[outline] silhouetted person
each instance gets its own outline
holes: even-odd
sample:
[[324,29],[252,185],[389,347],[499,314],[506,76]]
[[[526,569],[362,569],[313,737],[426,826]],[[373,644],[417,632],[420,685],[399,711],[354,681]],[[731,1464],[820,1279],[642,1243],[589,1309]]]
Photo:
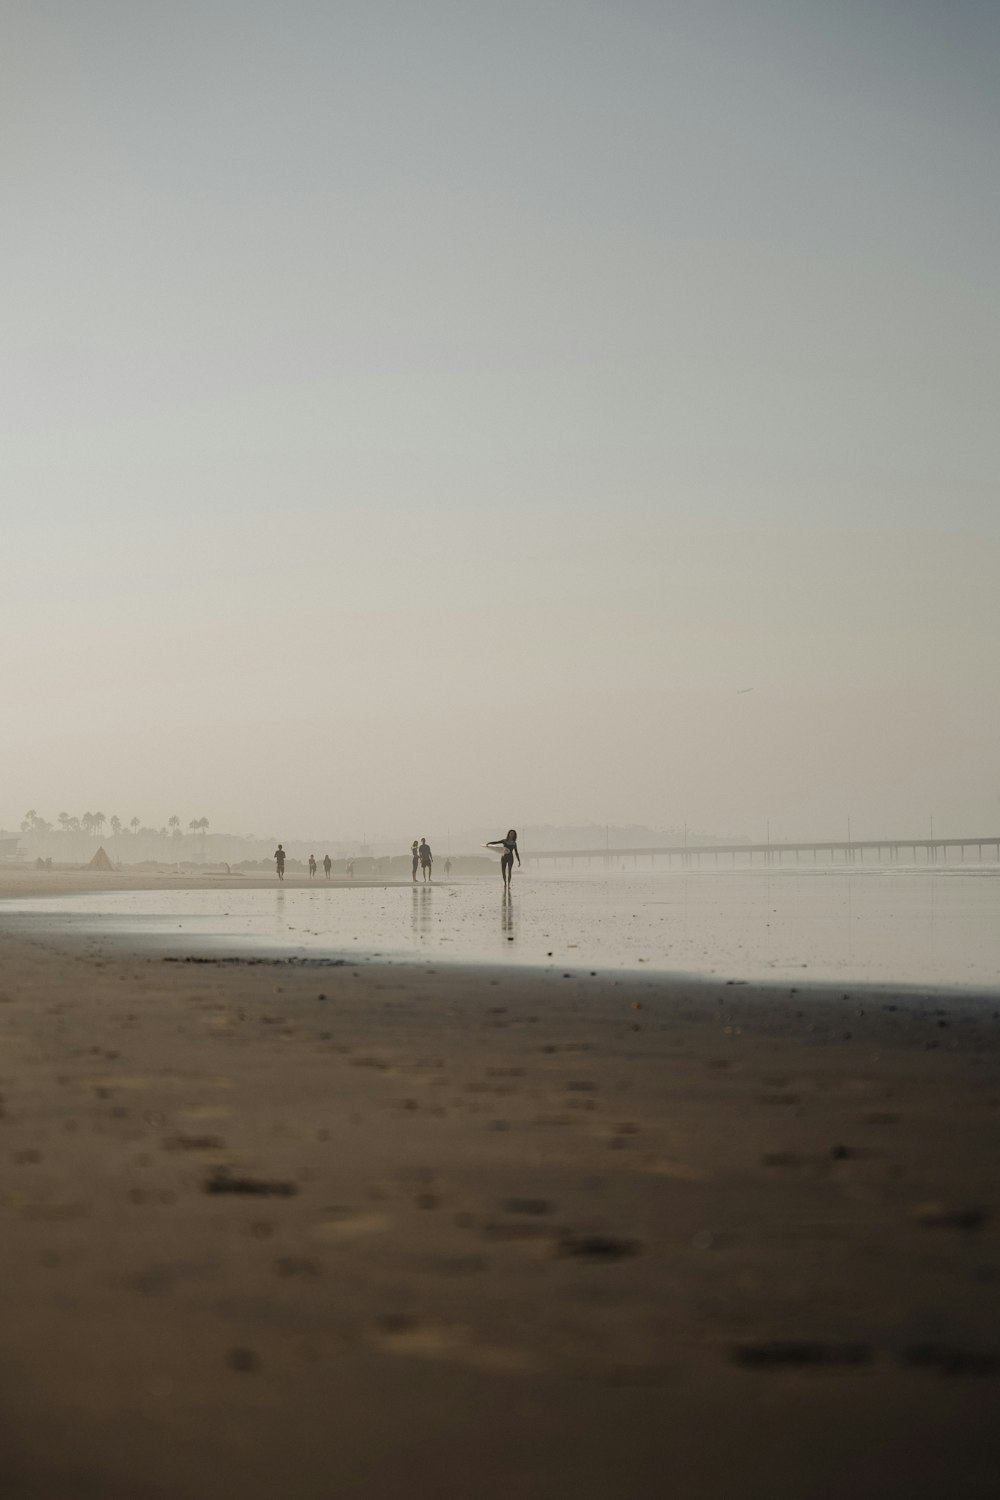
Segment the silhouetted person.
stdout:
[[311,853],[308,863],[309,874],[311,879],[315,878],[317,867],[317,863],[314,855]]
[[323,866],[326,879],[329,880],[332,867],[332,861],[329,855],[324,856]]
[[451,865],[451,858],[446,858],[444,866],[446,877],[450,875]]
[[279,880],[283,882],[286,854],[280,842],[273,856],[275,861],[277,874]]
[[412,866],[411,878],[415,883],[419,862],[419,849],[418,842],[415,838],[411,846]]
[[346,874],[348,877],[353,879],[354,875],[354,859],[349,859],[346,864]]
[[419,862],[425,883],[431,879],[433,857],[430,847],[427,843],[426,839],[422,838],[420,842],[418,851],[419,855]]
[[501,840],[489,841],[485,847],[500,847],[503,851],[501,858],[501,871],[505,889],[509,889],[512,876],[513,862],[515,855],[520,868],[521,863],[517,845],[517,835],[516,830],[510,829],[505,838]]

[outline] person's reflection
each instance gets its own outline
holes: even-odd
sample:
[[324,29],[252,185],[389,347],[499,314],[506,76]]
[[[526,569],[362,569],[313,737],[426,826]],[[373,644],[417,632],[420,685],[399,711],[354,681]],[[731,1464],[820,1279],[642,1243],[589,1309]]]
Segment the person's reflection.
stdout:
[[275,931],[277,932],[283,928],[287,930],[287,923],[285,907],[286,890],[279,886],[275,891]]
[[514,942],[515,934],[514,911],[510,889],[505,886],[502,904],[502,917],[501,924],[502,932],[508,942]]
[[411,887],[411,926],[415,935],[423,937],[429,932],[431,923],[431,912],[432,888],[428,883]]

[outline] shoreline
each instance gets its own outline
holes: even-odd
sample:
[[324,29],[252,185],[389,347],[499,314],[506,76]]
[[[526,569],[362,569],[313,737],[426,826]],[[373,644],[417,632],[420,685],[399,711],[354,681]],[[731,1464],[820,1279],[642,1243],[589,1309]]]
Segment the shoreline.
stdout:
[[[334,967],[343,963],[383,964],[387,967],[461,969],[473,980],[516,973],[539,976],[568,971],[574,977],[591,977],[616,986],[626,982],[718,986],[781,996],[803,994],[833,1002],[838,997],[867,996],[871,1003],[892,998],[914,1005],[942,1002],[992,1008],[1000,1007],[1000,977],[993,986],[971,981],[923,982],[794,973],[723,977],[706,971],[611,963],[593,970],[591,963],[564,955],[550,963],[517,957],[513,963],[470,957],[441,949],[419,958],[412,948],[387,949],[383,939],[377,949],[344,946],[325,949],[307,944],[272,943],[258,937],[204,935],[187,928],[182,935],[163,931],[129,931],[138,921],[125,916],[118,927],[88,926],[93,914],[19,912],[11,904],[20,900],[64,899],[106,891],[118,894],[165,891],[316,889],[323,886],[340,889],[413,889],[412,881],[311,880],[306,877],[279,883],[275,877],[244,879],[234,876],[168,876],[147,872],[131,875],[83,870],[50,872],[0,869],[0,924],[9,932],[29,936],[35,928],[48,930],[40,935],[55,942],[110,942],[120,951],[154,956],[186,945],[197,952],[190,962],[282,962],[317,967]],[[446,890],[455,882],[434,881],[435,889]]]
[[723,978],[693,971],[630,967],[607,967],[595,970],[577,960],[543,963],[476,960],[441,952],[421,958],[409,951],[389,952],[357,948],[317,951],[303,946],[297,951],[254,938],[252,949],[240,951],[239,938],[204,936],[187,931],[178,936],[87,926],[88,918],[63,914],[9,912],[0,898],[0,935],[42,943],[68,954],[85,953],[98,943],[108,945],[119,958],[238,971],[264,966],[318,972],[348,968],[382,969],[416,978],[448,972],[458,975],[471,987],[520,977],[526,980],[571,979],[596,990],[605,987],[637,992],[672,990],[743,995],[750,1002],[826,1005],[850,1015],[862,1000],[872,1006],[895,1002],[890,1009],[938,1017],[941,1004],[948,1004],[947,1015],[958,1018],[964,1005],[976,1016],[1000,1020],[1000,988],[975,987],[970,984],[937,984],[820,978]]
[[0,1484],[6,1500],[200,1500],[232,1492],[248,1500],[483,1496],[487,1500],[647,1500],[671,1490],[689,1500],[801,1500],[801,1496],[928,1500],[993,1496],[1000,1446],[994,1415],[1000,1370],[1000,1206],[995,1199],[1000,1113],[1000,1008],[853,986],[729,984],[709,979],[414,962],[189,961],[101,936],[20,930],[0,905],[0,1147],[6,1170],[0,1209],[5,1274],[0,1283]]
[[[335,888],[409,888],[413,881],[336,877],[331,878],[288,875],[280,883],[274,874],[247,875],[221,872],[201,875],[171,874],[149,871],[114,871],[17,869],[0,867],[0,911],[4,901],[12,899],[37,899],[106,891],[202,890],[314,889],[322,887]],[[445,880],[433,884],[446,885]]]

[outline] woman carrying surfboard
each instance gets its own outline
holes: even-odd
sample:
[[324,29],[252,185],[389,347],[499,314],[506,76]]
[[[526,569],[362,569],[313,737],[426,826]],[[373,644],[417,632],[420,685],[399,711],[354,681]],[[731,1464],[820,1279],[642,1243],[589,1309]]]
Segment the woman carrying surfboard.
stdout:
[[521,863],[517,845],[517,835],[516,830],[510,829],[504,839],[487,842],[486,847],[497,847],[502,848],[501,869],[503,881],[505,888],[509,888],[512,875],[513,861],[516,855],[519,868]]

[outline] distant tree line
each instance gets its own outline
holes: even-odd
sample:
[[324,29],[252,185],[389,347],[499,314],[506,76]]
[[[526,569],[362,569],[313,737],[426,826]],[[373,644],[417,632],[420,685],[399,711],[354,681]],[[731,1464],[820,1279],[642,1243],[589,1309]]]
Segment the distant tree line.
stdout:
[[[36,809],[28,809],[20,825],[22,832],[39,836],[48,835],[58,830],[66,834],[83,834],[89,836],[101,836],[106,825],[115,839],[121,835],[169,837],[178,840],[182,839],[181,820],[176,814],[170,817],[167,824],[159,829],[143,825],[139,817],[134,815],[126,825],[116,814],[109,817],[102,811],[86,811],[78,817],[63,811],[58,814],[54,824],[39,815]],[[188,826],[193,834],[200,834],[203,841],[209,827],[209,818],[202,817],[190,820]]]

